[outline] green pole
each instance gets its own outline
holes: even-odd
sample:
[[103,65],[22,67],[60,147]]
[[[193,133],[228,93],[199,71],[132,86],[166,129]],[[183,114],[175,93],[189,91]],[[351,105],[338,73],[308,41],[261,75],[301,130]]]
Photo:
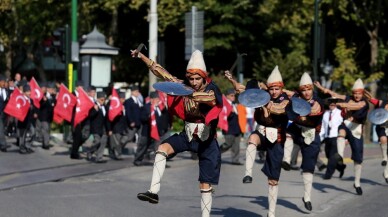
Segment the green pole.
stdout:
[[[71,33],[72,43],[76,42],[78,41],[77,26],[77,7],[78,3],[77,0],[72,0],[71,9]],[[72,60],[72,65],[69,66],[70,69],[72,69],[72,73],[69,75],[69,79],[71,79],[72,83],[72,85],[69,85],[69,90],[72,91],[73,91],[74,86],[76,81],[77,81],[78,77],[77,68],[78,70],[78,63],[73,61]]]
[[[71,42],[70,37],[70,33],[69,26],[67,23],[65,26],[65,66],[66,78],[70,77],[69,76],[69,67],[68,67],[70,63],[70,55],[71,50],[70,45]],[[69,87],[70,83],[70,80],[66,79],[68,80],[65,80],[65,84]]]

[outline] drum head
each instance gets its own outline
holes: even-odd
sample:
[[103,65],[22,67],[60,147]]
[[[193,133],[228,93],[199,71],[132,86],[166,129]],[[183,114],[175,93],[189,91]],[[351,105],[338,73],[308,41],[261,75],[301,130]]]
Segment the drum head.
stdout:
[[181,83],[171,82],[158,82],[154,84],[153,83],[153,88],[160,91],[170,95],[183,96],[189,95],[193,93],[194,91],[194,89],[188,86]]
[[368,118],[370,122],[376,125],[379,125],[385,123],[388,119],[388,111],[383,108],[377,108],[370,112]]
[[238,100],[241,104],[247,107],[256,108],[261,107],[265,105],[269,102],[271,97],[270,96],[268,92],[260,89],[254,88],[252,89],[250,89],[246,90],[239,95]]
[[311,111],[311,106],[306,100],[296,97],[292,97],[291,99],[292,103],[292,107],[293,111],[301,116],[307,116]]

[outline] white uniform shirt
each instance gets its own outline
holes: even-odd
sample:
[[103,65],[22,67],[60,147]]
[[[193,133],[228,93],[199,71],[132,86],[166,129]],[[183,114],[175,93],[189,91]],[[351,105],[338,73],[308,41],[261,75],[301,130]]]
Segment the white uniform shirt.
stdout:
[[138,107],[142,107],[143,105],[141,102],[138,97],[132,96],[131,97],[135,103],[136,104],[140,106]]
[[[321,141],[322,140],[326,138],[333,138],[338,137],[338,128],[341,124],[343,122],[343,118],[341,115],[341,110],[337,108],[333,109],[335,110],[326,110],[323,116],[322,122],[322,126],[320,134]],[[330,116],[330,114],[331,115],[331,119]]]
[[4,102],[7,98],[7,93],[5,88],[0,88],[0,96],[3,98]]
[[246,117],[249,118],[254,118],[254,115],[255,109],[253,108],[246,107],[246,111],[247,113]]

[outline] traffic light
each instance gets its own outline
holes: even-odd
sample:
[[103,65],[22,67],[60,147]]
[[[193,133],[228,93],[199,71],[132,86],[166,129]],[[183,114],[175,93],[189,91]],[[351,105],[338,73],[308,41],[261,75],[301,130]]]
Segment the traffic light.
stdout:
[[52,43],[54,48],[55,46],[56,52],[61,59],[61,61],[65,63],[67,59],[70,54],[69,47],[69,39],[68,30],[65,28],[57,28],[52,34],[54,38],[54,39]]

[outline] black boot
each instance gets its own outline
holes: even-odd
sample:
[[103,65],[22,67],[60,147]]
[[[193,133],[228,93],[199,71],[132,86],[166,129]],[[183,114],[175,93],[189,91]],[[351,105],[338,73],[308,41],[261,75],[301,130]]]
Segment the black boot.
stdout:
[[157,204],[159,202],[159,198],[157,194],[152,193],[149,191],[148,191],[144,193],[139,193],[137,196],[138,199],[144,201],[148,201],[150,203]]

